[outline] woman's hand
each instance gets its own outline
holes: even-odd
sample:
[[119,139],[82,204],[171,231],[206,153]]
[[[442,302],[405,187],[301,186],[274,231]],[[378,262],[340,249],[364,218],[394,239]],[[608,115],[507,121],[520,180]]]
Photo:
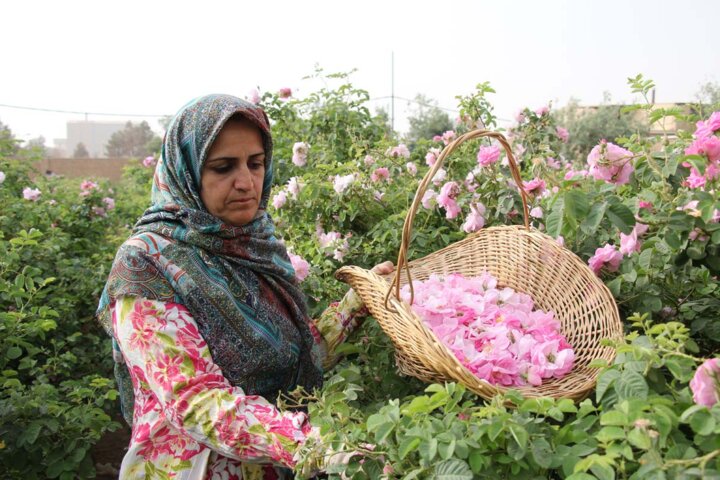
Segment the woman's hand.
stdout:
[[374,266],[371,270],[374,273],[378,275],[386,275],[393,272],[395,267],[392,261],[386,261]]

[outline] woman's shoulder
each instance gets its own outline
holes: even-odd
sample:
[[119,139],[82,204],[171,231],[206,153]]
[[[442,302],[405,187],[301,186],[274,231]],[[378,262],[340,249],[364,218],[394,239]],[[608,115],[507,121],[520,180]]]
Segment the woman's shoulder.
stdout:
[[160,254],[165,247],[171,243],[169,239],[156,232],[142,232],[131,235],[120,247],[118,252],[126,252],[129,254],[145,253],[151,255]]

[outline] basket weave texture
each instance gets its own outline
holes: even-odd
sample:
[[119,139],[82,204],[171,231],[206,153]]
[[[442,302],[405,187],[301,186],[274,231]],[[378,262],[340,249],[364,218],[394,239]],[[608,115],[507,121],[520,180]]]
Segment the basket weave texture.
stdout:
[[[432,274],[446,275],[455,272],[471,278],[486,271],[498,279],[498,287],[508,287],[531,296],[537,309],[554,312],[561,325],[561,330],[576,354],[573,369],[560,379],[545,379],[540,386],[513,387],[529,398],[544,396],[559,398],[582,399],[594,388],[599,370],[588,365],[595,359],[614,360],[614,349],[600,344],[602,338],[622,339],[622,325],[614,299],[607,288],[580,258],[547,235],[529,226],[526,197],[510,146],[501,134],[480,129],[462,135],[445,148],[418,188],[414,201],[407,215],[395,273],[387,278],[356,266],[341,267],[336,273],[336,277],[352,286],[394,344],[397,364],[401,372],[428,382],[452,381],[464,384],[468,389],[486,399],[505,391],[507,387],[493,385],[473,375],[435,335],[412,310],[409,304],[399,299],[399,288],[414,279],[425,280]],[[523,199],[525,225],[491,227],[482,230],[425,257],[407,262],[407,249],[415,213],[428,184],[447,156],[463,142],[480,137],[493,137],[505,148],[513,176]]]

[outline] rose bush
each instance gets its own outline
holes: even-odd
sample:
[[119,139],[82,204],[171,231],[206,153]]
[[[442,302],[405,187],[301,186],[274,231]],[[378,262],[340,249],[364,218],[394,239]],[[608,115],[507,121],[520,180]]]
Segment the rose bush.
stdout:
[[[532,212],[530,222],[587,261],[614,294],[627,329],[625,340],[612,345],[619,353],[613,365],[596,364],[602,371],[594,394],[577,404],[569,400],[523,399],[514,391],[488,402],[466,392],[460,384],[428,385],[397,373],[389,340],[371,319],[341,349],[346,358],[328,373],[323,389],[281,399],[282,404],[306,403],[320,434],[305,447],[309,463],[325,452],[343,460],[328,463],[330,478],[567,478],[571,480],[629,478],[717,478],[720,474],[720,405],[710,403],[713,376],[697,367],[717,356],[720,340],[720,289],[720,233],[716,144],[719,114],[706,114],[692,131],[649,137],[642,132],[597,143],[572,158],[574,125],[562,123],[550,104],[524,108],[506,132],[518,161]],[[14,145],[0,145],[0,234],[0,350],[3,354],[0,372],[0,465],[13,478],[93,477],[89,448],[106,431],[114,428],[115,405],[109,342],[91,318],[114,252],[147,204],[154,160],[129,166],[121,185],[112,187],[99,181],[32,177],[29,163]],[[316,315],[347,288],[332,278],[335,270],[346,263],[368,267],[397,256],[403,221],[418,185],[446,144],[470,128],[497,128],[488,83],[480,83],[474,93],[458,97],[460,114],[453,131],[409,144],[392,133],[381,117],[370,114],[367,93],[352,86],[344,74],[327,77],[327,87],[300,99],[288,87],[279,92],[253,92],[253,100],[268,110],[275,136],[276,182],[272,212]],[[519,188],[511,180],[504,151],[489,140],[463,144],[437,173],[417,215],[409,255],[416,259],[488,226],[522,223]],[[626,111],[646,109],[651,121],[679,111],[654,109],[649,103],[627,107]],[[630,79],[632,90],[646,97],[653,84],[640,76]]]

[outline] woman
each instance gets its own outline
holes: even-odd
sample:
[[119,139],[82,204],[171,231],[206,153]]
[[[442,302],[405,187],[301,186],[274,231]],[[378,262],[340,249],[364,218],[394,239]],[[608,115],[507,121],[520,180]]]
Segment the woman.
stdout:
[[[119,248],[99,306],[98,318],[112,336],[125,419],[132,415],[132,438],[120,472],[120,478],[285,478],[291,476],[294,452],[311,431],[306,413],[281,411],[272,403],[279,393],[302,387],[309,390],[322,384],[322,362],[356,325],[362,305],[351,290],[341,303],[333,305],[316,321],[310,320],[284,245],[275,236],[273,223],[266,210],[272,183],[272,143],[267,116],[259,107],[227,95],[207,95],[188,104],[172,120],[164,141],[162,156],[156,168],[152,191],[152,205],[137,223],[131,237]],[[387,262],[375,270],[387,274],[393,266]]]

